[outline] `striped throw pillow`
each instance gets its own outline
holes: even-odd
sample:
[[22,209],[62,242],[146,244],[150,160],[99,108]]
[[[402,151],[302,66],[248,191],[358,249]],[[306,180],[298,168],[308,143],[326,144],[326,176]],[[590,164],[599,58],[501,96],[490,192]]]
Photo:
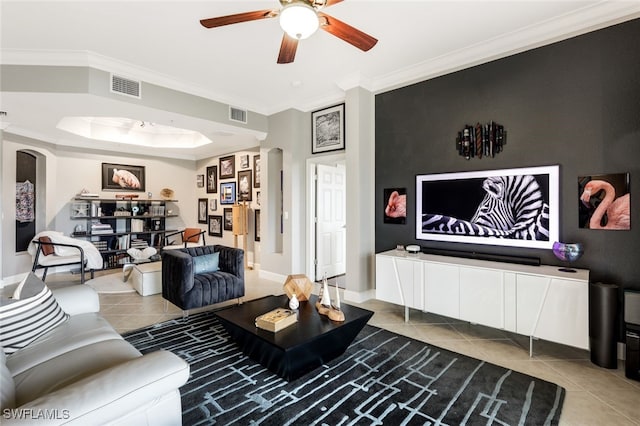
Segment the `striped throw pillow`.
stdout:
[[35,274],[30,273],[11,297],[1,297],[0,304],[0,342],[5,354],[9,355],[26,346],[41,336],[65,321],[69,317],[58,304],[50,290]]

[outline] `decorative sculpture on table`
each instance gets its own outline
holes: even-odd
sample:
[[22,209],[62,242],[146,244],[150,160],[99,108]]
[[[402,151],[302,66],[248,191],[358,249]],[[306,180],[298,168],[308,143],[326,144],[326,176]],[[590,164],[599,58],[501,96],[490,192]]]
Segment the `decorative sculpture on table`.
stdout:
[[308,301],[312,290],[312,283],[305,274],[297,274],[295,275],[289,275],[285,281],[283,288],[289,299],[289,308],[296,311],[300,305],[300,302]]
[[290,309],[295,311],[296,310],[299,308],[299,302],[295,293],[290,297],[289,304]]
[[291,299],[294,294],[299,302],[308,301],[312,291],[313,285],[307,276],[303,274],[297,274],[293,275],[289,275],[285,281],[283,288],[288,297]]
[[319,300],[316,304],[316,308],[321,315],[326,315],[333,321],[341,322],[345,320],[344,314],[340,308],[340,301],[338,292],[337,279],[336,282],[336,303],[332,305],[331,301],[327,279],[325,274],[319,294]]
[[[570,263],[574,262],[580,258],[584,252],[583,244],[579,243],[570,243],[554,242],[552,250],[555,256],[559,259]],[[576,269],[566,268],[560,268],[559,270],[563,272],[576,272]]]
[[335,287],[336,295],[335,302],[332,307],[328,315],[331,320],[341,322],[345,320],[344,313],[341,311],[340,302],[339,290],[337,282],[337,278],[336,277]]
[[331,303],[327,279],[325,274],[323,278],[322,284],[320,287],[318,302],[316,302],[316,307],[319,313],[326,316],[331,308]]
[[157,251],[154,247],[147,247],[143,249],[133,248],[129,248],[126,253],[131,257],[134,262],[141,262],[148,261],[152,256],[156,255]]
[[332,307],[336,310],[340,311],[340,298],[338,285],[337,281],[337,277],[336,279],[335,286],[335,291],[336,295],[335,299],[335,303],[332,304]]

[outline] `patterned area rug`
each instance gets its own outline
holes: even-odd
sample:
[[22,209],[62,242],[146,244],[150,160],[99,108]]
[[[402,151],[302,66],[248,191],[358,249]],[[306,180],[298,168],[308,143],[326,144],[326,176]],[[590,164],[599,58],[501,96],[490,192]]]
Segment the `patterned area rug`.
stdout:
[[125,334],[125,339],[144,353],[160,349],[170,350],[190,363],[191,371],[190,380],[181,389],[184,425],[210,424],[317,425],[394,425],[415,424],[426,425],[557,425],[565,394],[564,389],[555,384],[452,352],[372,326],[366,326],[343,356],[294,381],[286,382],[242,354],[212,314],[208,312],[190,316],[188,320],[172,320]]

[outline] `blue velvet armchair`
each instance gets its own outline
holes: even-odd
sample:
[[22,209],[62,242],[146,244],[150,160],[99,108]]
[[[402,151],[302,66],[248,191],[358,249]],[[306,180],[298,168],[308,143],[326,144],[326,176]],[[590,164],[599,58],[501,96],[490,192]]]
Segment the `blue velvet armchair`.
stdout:
[[[217,245],[194,247],[162,251],[162,294],[164,299],[172,303],[186,312],[191,309],[203,307],[230,300],[243,297],[245,293],[244,270],[244,251],[241,249]],[[202,271],[202,260],[213,257],[208,255],[215,255],[217,262],[216,267]]]

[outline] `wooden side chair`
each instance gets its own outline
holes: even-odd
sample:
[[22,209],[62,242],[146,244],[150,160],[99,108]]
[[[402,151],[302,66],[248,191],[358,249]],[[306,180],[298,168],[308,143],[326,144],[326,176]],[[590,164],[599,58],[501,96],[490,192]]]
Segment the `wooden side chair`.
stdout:
[[[163,246],[163,250],[167,250],[180,248],[201,247],[206,245],[205,238],[206,231],[199,228],[185,228],[184,230],[173,232],[174,233],[165,234],[165,245]],[[180,234],[180,242],[174,242],[169,238]]]

